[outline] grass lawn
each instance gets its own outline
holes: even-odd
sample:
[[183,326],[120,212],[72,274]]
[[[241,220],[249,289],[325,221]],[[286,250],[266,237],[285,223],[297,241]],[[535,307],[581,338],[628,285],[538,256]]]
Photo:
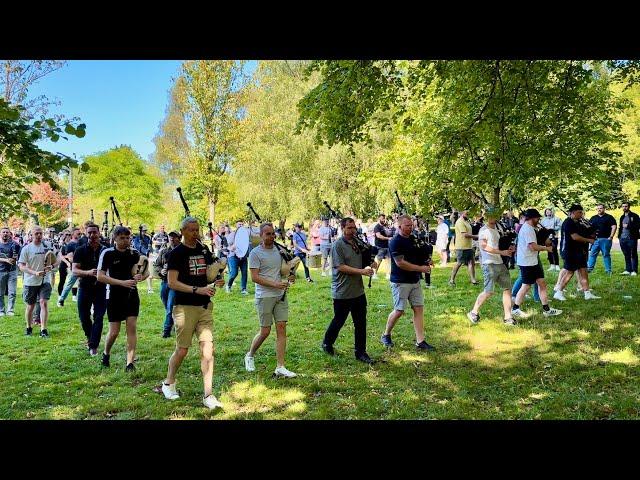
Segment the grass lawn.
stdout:
[[[214,330],[216,346],[214,392],[225,405],[224,412],[212,413],[201,405],[202,386],[197,345],[193,346],[178,375],[179,400],[171,402],[153,390],[166,375],[167,361],[174,347],[174,339],[161,339],[163,309],[158,293],[160,281],[154,280],[155,295],[146,295],[146,284],[140,284],[141,310],[138,326],[137,372],[125,374],[124,328],[113,350],[110,369],[100,368],[100,357],[88,357],[75,305],[69,297],[64,308],[56,308],[57,293],[52,293],[48,340],[39,337],[36,325],[33,338],[24,336],[24,304],[19,297],[15,317],[0,317],[0,372],[4,377],[0,402],[0,419],[518,419],[582,419],[637,418],[640,413],[640,381],[639,277],[605,276],[600,258],[590,282],[594,292],[604,298],[590,302],[577,298],[551,304],[565,311],[560,317],[545,318],[529,299],[522,308],[537,313],[513,328],[502,325],[499,294],[486,303],[480,324],[471,326],[465,315],[482,287],[472,287],[466,271],[459,271],[456,289],[446,286],[450,268],[433,270],[433,290],[425,290],[425,312],[427,339],[438,351],[428,354],[415,353],[412,324],[407,313],[400,319],[392,335],[396,346],[389,352],[378,342],[392,304],[389,284],[382,274],[368,292],[368,353],[380,361],[371,367],[356,361],[353,356],[353,328],[349,318],[335,346],[338,354],[334,359],[323,353],[319,346],[332,314],[329,277],[321,277],[319,270],[312,270],[313,286],[299,280],[288,295],[290,304],[287,367],[300,375],[291,380],[273,379],[275,331],[256,356],[256,373],[247,373],[242,359],[258,326],[253,303],[253,284],[249,281],[250,296],[239,295],[239,276],[231,295],[219,290],[214,300]],[[613,252],[615,273],[624,268],[621,252]],[[548,272],[545,258],[545,274],[549,283],[555,283],[557,272]],[[576,288],[573,280],[567,290],[572,295]]]

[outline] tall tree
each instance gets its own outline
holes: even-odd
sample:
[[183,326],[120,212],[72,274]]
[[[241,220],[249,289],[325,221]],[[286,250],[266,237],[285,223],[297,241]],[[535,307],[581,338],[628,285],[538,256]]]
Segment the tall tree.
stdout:
[[76,190],[78,197],[77,204],[82,210],[82,215],[88,219],[89,208],[94,208],[95,212],[111,211],[109,197],[114,196],[123,224],[128,225],[134,228],[141,223],[155,225],[164,216],[164,210],[162,202],[162,178],[159,171],[144,162],[138,153],[128,146],[121,146],[107,151],[85,157],[83,164],[88,166],[88,170],[77,175]]
[[183,109],[186,121],[189,150],[182,172],[185,186],[189,193],[207,200],[209,219],[215,223],[216,206],[219,200],[223,178],[228,175],[240,140],[238,125],[242,118],[244,89],[247,80],[243,70],[244,61],[217,60],[213,61],[187,61],[182,64],[182,77],[184,81],[184,98]]
[[69,204],[69,200],[65,191],[59,186],[52,187],[50,183],[40,182],[29,187],[31,197],[26,206],[30,215],[37,215],[43,227],[48,227],[62,222],[65,218]]

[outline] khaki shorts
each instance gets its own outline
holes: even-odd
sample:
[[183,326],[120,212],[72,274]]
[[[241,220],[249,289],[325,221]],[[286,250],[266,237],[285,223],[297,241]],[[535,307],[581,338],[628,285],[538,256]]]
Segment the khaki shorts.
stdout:
[[281,302],[281,296],[276,297],[255,298],[255,304],[258,315],[259,322],[261,327],[270,327],[274,322],[287,322],[288,318],[288,298]]
[[511,281],[509,272],[504,263],[499,264],[482,264],[481,266],[484,279],[484,292],[493,292],[495,284],[496,285],[503,290],[511,290]]
[[424,297],[420,282],[414,284],[404,283],[395,283],[391,282],[391,287],[394,304],[394,309],[398,311],[405,311],[408,302],[411,307],[424,306]]
[[209,303],[206,309],[201,306],[183,305],[174,305],[172,313],[175,324],[176,332],[176,343],[178,347],[185,348],[189,348],[192,343],[192,338],[195,332],[199,342],[213,342],[212,323],[212,314],[213,304]]

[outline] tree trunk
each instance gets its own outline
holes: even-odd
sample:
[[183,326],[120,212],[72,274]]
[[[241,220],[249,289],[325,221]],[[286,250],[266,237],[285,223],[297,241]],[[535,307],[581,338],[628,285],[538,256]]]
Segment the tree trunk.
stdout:
[[286,240],[285,233],[285,228],[286,218],[284,219],[280,219],[279,222],[279,226],[281,233],[281,235],[280,236],[282,241],[284,241]]
[[498,207],[500,204],[500,196],[501,188],[499,187],[494,187],[493,198],[493,205],[494,207]]

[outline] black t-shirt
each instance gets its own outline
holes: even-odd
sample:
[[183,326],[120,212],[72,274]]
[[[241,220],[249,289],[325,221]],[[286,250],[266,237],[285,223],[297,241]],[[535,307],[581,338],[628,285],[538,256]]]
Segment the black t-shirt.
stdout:
[[[376,247],[381,248],[389,248],[389,241],[380,239],[376,236],[375,237],[374,243]],[[388,236],[385,228],[379,223],[377,223],[374,227],[374,234],[379,233],[384,236]]]
[[[134,265],[138,262],[140,255],[136,250],[130,249],[123,251],[119,251],[114,246],[103,250],[100,256],[98,266],[98,270],[107,272],[110,277],[120,280],[129,280],[133,278],[131,271]],[[109,298],[113,298],[116,295],[124,295],[128,296],[130,292],[131,288],[112,285],[106,285],[109,292]],[[136,292],[137,295],[137,287],[133,287]]]
[[563,223],[561,228],[562,234],[561,246],[560,250],[563,257],[568,256],[581,256],[588,248],[588,244],[583,242],[576,241],[571,238],[571,234],[585,235],[577,222],[570,218],[566,218]]
[[[169,252],[167,259],[167,270],[178,270],[178,281],[191,286],[204,287],[209,283],[206,276],[206,267],[213,263],[213,257],[209,249],[204,246],[199,245],[195,248],[191,248],[181,243]],[[175,305],[188,305],[205,306],[209,304],[210,298],[207,296],[190,293],[175,291]]]
[[70,253],[73,253],[78,247],[78,241],[74,241],[72,240],[63,247],[63,254],[66,255]]
[[597,238],[608,238],[611,234],[611,227],[618,224],[612,215],[605,213],[603,216],[595,215],[590,219],[591,224],[597,229]]
[[84,236],[83,236],[81,237],[80,237],[77,243],[77,248],[88,244],[88,237]]
[[[82,270],[91,270],[98,267],[98,265],[102,251],[106,249],[104,246],[100,245],[95,250],[87,244],[79,247],[74,251],[73,262],[79,264],[79,268]],[[107,285],[97,281],[96,277],[80,277],[79,282],[79,286],[82,288],[103,288]]]
[[417,265],[417,253],[415,248],[413,239],[411,237],[406,238],[399,234],[393,237],[389,244],[391,259],[391,270],[390,281],[394,283],[402,283],[415,284],[420,280],[421,274],[420,272],[408,271],[404,270],[397,266],[394,256],[404,256],[404,260],[410,263]]

